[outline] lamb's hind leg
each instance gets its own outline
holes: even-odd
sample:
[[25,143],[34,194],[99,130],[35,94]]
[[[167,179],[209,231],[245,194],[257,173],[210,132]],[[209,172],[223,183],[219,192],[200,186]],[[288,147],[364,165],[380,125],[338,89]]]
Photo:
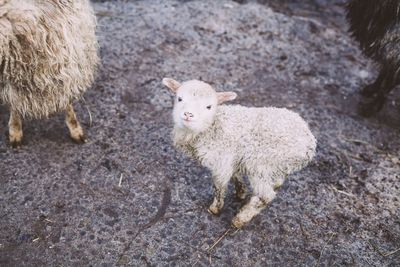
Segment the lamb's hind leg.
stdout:
[[255,190],[255,195],[251,197],[250,201],[246,205],[241,208],[239,213],[234,217],[232,221],[232,225],[237,228],[240,228],[247,223],[250,222],[253,217],[259,214],[262,210],[266,208],[267,204],[274,199],[276,194],[272,187],[268,186],[258,185],[256,188],[252,183],[252,185]]
[[66,110],[66,123],[68,127],[70,134],[71,138],[76,142],[78,143],[82,143],[86,142],[86,138],[82,128],[77,118],[74,110],[72,104],[69,104]]
[[23,134],[22,127],[22,119],[20,114],[16,111],[12,109],[11,110],[10,114],[9,127],[9,138],[11,146],[15,148],[20,147],[22,143]]

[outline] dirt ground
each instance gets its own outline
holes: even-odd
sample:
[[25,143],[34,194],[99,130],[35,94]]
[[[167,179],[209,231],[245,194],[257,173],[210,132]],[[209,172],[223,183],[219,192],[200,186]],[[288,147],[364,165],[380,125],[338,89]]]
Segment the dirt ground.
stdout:
[[[98,32],[102,62],[95,84],[75,106],[90,139],[86,145],[76,145],[69,139],[62,114],[48,120],[24,122],[24,146],[20,149],[11,149],[6,141],[8,112],[5,106],[0,107],[0,266],[377,266],[400,266],[400,90],[394,90],[381,113],[370,119],[361,118],[356,111],[360,88],[373,80],[377,73],[375,65],[363,56],[347,31],[342,0],[326,1],[321,0],[197,1],[152,0],[148,1],[97,1],[93,3],[99,22]],[[170,141],[172,96],[161,84],[161,79],[167,76],[178,80],[201,79],[213,84],[218,90],[235,90],[240,97],[233,103],[249,106],[270,106],[287,107],[301,114],[308,122],[318,141],[317,157],[307,168],[289,177],[275,199],[264,212],[239,231],[229,230],[230,221],[242,204],[234,199],[231,187],[222,214],[216,217],[206,211],[212,197],[212,189],[209,171],[175,151]]]

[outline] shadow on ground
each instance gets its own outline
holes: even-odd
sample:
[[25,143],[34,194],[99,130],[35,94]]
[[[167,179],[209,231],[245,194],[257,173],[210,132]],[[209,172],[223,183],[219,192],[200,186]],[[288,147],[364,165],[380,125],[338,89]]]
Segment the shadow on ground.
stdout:
[[[19,150],[12,150],[5,141],[8,115],[5,107],[0,108],[1,141],[0,146],[0,266],[143,266],[210,266],[394,266],[400,262],[400,252],[387,255],[399,247],[400,238],[399,91],[394,91],[382,112],[376,118],[364,119],[355,114],[359,88],[373,80],[376,73],[372,63],[361,55],[356,43],[347,35],[343,13],[343,1],[274,1],[175,1],[100,1],[94,3],[99,25],[98,33],[102,63],[96,83],[76,107],[89,137],[89,143],[79,146],[70,141],[61,115],[42,121],[25,122],[25,145]],[[287,107],[300,113],[309,123],[319,142],[317,158],[309,167],[289,178],[267,210],[238,232],[230,232],[219,243],[215,242],[229,227],[230,221],[242,204],[234,200],[232,193],[228,194],[225,208],[219,218],[208,214],[206,208],[212,197],[210,173],[190,160],[175,152],[170,141],[172,97],[159,81],[166,75],[181,80],[196,78],[210,82],[219,90],[235,90],[239,95],[236,103],[251,106],[270,106]]]

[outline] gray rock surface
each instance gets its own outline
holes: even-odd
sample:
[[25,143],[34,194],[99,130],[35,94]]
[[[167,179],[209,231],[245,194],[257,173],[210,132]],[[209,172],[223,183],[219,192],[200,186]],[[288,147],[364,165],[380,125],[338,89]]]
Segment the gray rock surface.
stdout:
[[[400,247],[400,130],[399,90],[393,92],[383,111],[371,119],[364,119],[356,114],[359,88],[372,80],[376,74],[373,64],[364,57],[346,30],[342,1],[256,1],[153,1],[96,1],[94,5],[98,18],[102,65],[95,85],[76,106],[89,138],[88,144],[77,145],[70,141],[61,114],[47,120],[26,122],[24,126],[25,144],[20,150],[11,149],[5,140],[8,112],[5,106],[0,106],[0,266],[315,266],[400,266],[400,252],[384,255]],[[202,79],[212,84],[219,90],[235,90],[239,95],[235,103],[251,106],[272,106],[287,107],[300,113],[309,123],[319,142],[316,160],[302,171],[290,176],[271,205],[248,225],[237,232],[229,229],[230,221],[242,204],[234,199],[231,188],[222,214],[217,218],[205,211],[213,196],[209,171],[174,151],[170,141],[172,96],[160,83],[165,75],[179,80]]]

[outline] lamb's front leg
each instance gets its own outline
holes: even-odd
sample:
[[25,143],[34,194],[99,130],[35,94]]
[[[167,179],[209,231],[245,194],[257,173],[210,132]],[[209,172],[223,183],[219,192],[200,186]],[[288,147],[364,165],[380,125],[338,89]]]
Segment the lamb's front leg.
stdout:
[[74,110],[72,104],[69,104],[66,110],[66,123],[69,129],[70,135],[73,140],[78,143],[84,143],[87,141],[85,135],[81,126],[77,118]]
[[9,138],[11,146],[15,148],[20,147],[22,143],[23,134],[22,127],[22,119],[20,114],[16,111],[12,109],[11,109],[10,113],[9,128]]
[[214,190],[214,197],[213,202],[208,209],[210,213],[217,215],[219,214],[224,204],[224,199],[226,191],[230,177],[228,175],[227,177],[221,176],[213,176]]

